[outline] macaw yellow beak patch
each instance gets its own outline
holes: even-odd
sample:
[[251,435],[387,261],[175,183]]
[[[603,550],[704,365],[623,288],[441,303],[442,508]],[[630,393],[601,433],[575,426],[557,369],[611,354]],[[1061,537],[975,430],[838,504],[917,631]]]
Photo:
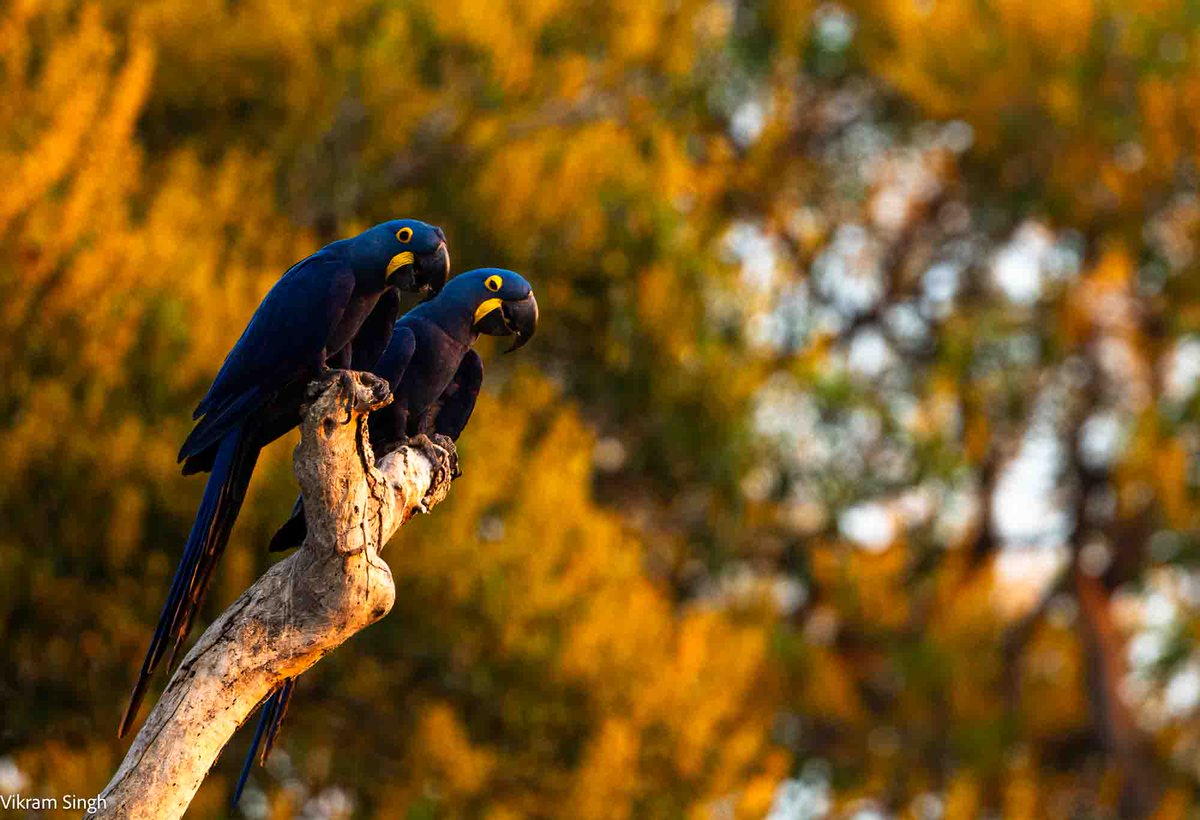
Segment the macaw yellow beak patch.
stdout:
[[415,262],[415,257],[412,251],[404,251],[392,257],[388,264],[386,271],[388,277],[397,269],[406,265],[413,265]]
[[477,323],[484,317],[493,311],[500,308],[502,304],[502,300],[498,298],[491,298],[480,304],[474,314],[473,323]]

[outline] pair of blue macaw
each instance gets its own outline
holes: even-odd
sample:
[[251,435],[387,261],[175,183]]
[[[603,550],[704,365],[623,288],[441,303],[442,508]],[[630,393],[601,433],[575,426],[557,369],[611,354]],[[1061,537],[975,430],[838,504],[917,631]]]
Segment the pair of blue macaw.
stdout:
[[[416,220],[393,220],[376,226],[355,237],[334,242],[293,265],[267,293],[193,414],[198,421],[178,454],[185,474],[206,471],[210,474],[199,509],[118,734],[123,736],[136,716],[153,672],[169,649],[171,667],[210,585],[214,568],[227,543],[261,449],[297,425],[308,384],[336,367],[368,370],[388,381],[394,402],[369,418],[373,450],[380,456],[417,434],[444,435],[456,440],[469,419],[483,379],[482,359],[471,347],[480,334],[515,337],[510,351],[525,345],[536,330],[539,310],[529,282],[512,271],[488,268],[467,272],[448,281],[450,262],[443,230]],[[289,679],[267,699],[254,743],[256,749],[266,732],[268,750],[294,685]],[[272,541],[272,550],[301,544],[306,531],[300,502]],[[428,293],[427,300],[401,317],[399,292]],[[237,788],[239,795],[255,748]]]

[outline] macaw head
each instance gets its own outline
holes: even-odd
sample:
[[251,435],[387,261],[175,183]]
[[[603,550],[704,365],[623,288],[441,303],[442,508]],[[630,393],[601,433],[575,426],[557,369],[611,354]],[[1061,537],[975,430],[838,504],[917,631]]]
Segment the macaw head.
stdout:
[[438,312],[446,312],[469,318],[470,332],[496,336],[514,336],[513,343],[506,353],[524,346],[536,332],[538,320],[538,306],[530,284],[521,276],[513,271],[496,268],[483,268],[462,273],[449,281],[442,292],[429,306],[436,305]]
[[348,241],[356,270],[372,275],[382,274],[386,285],[408,292],[419,292],[426,290],[434,294],[438,293],[446,282],[451,266],[444,233],[440,228],[418,220],[400,219],[381,223]]

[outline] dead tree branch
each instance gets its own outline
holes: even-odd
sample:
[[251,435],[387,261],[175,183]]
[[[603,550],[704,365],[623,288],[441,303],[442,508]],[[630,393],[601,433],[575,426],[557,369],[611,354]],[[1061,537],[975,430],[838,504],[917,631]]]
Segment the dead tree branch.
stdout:
[[387,403],[387,385],[369,374],[339,371],[329,379],[313,385],[294,458],[295,473],[305,498],[309,536],[297,551],[268,570],[206,630],[175,672],[102,796],[104,803],[94,818],[180,818],[234,731],[282,680],[299,675],[354,634],[383,617],[392,608],[395,592],[392,575],[378,553],[394,531],[417,511],[426,510],[446,496],[455,454],[423,437],[375,462],[366,430],[367,414]]

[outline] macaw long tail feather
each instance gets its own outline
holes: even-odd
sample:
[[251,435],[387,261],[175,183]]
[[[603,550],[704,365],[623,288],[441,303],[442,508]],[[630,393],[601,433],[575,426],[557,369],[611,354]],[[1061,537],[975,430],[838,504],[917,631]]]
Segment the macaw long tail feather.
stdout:
[[233,527],[245,497],[260,451],[259,446],[251,440],[253,435],[239,436],[239,445],[234,456],[234,462],[229,474],[229,479],[224,483],[216,512],[209,533],[209,541],[201,555],[201,561],[197,568],[197,573],[190,587],[190,595],[181,614],[167,668],[173,668],[178,654],[191,629],[193,621],[203,602],[211,583],[215,567],[231,535]]
[[278,733],[294,690],[295,678],[288,678],[267,699],[263,705],[260,718],[231,801],[231,809],[236,807],[239,802],[257,753],[261,743],[262,749],[259,759],[260,765],[265,764]]
[[273,748],[291,700],[294,690],[296,678],[288,678],[277,692],[277,701],[272,723],[268,730],[260,759],[260,764],[265,764]]
[[245,760],[230,803],[230,809],[236,808],[239,801],[253,765],[255,758],[255,754],[268,727],[273,721],[273,714],[280,690],[274,690],[262,705],[260,716],[250,748]]
[[118,735],[123,737],[136,716],[153,673],[167,650],[171,649],[171,665],[210,584],[213,570],[223,551],[245,495],[258,455],[258,446],[243,424],[231,430],[220,443],[198,512],[127,709],[121,721]]

